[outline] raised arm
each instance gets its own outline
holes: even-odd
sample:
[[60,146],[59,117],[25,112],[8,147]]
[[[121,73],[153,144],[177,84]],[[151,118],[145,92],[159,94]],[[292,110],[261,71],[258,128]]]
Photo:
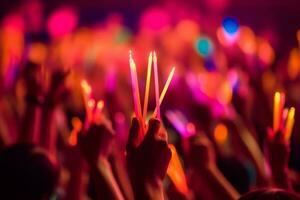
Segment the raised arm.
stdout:
[[228,181],[219,170],[216,165],[215,158],[215,153],[209,139],[204,136],[196,135],[190,139],[190,153],[189,158],[192,170],[192,176],[191,181],[193,182],[192,186],[197,196],[201,197],[205,199],[216,199],[232,200],[237,199],[240,195],[235,189]]
[[123,195],[119,187],[115,178],[110,164],[108,160],[108,156],[110,153],[111,145],[114,135],[111,130],[111,129],[102,124],[100,125],[93,124],[89,129],[86,134],[80,135],[79,144],[82,153],[89,166],[92,180],[95,186],[95,190],[97,195],[97,199],[124,199]]
[[43,103],[42,112],[42,117],[41,126],[40,133],[41,131],[40,141],[40,145],[49,151],[49,152],[53,153],[55,152],[55,148],[57,136],[55,120],[55,112],[58,105],[66,96],[67,92],[65,85],[65,79],[69,73],[69,71],[65,72],[66,71],[57,71],[52,74],[51,78],[50,87],[45,96],[44,105]]
[[26,106],[25,111],[22,123],[19,132],[18,143],[38,143],[39,137],[39,133],[40,115],[42,100],[42,81],[40,78],[40,66],[36,64],[30,62],[25,65],[25,69],[23,75],[26,88],[26,93],[25,98]]

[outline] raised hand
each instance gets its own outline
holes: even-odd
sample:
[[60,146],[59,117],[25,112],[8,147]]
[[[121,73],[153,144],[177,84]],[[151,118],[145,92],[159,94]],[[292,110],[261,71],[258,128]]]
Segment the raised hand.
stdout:
[[78,140],[80,149],[87,161],[91,164],[96,164],[100,155],[103,158],[107,158],[109,155],[111,146],[115,135],[111,128],[104,124],[92,124],[89,128],[86,133],[79,134],[79,136]]
[[286,189],[291,189],[291,185],[290,182],[287,177],[288,163],[289,158],[290,154],[290,148],[289,141],[286,140],[282,131],[280,130],[275,133],[271,128],[268,128],[267,141],[266,139],[265,148],[265,156],[268,162],[269,166],[271,170],[273,183],[276,187],[278,187]]
[[23,73],[23,77],[25,84],[27,96],[27,99],[29,94],[30,96],[30,98],[40,98],[43,93],[44,88],[43,87],[43,80],[41,75],[42,73],[42,67],[39,65],[32,62],[28,62],[25,66]]
[[69,74],[70,74],[70,70],[65,70],[67,71],[61,70],[56,70],[51,74],[50,85],[46,95],[45,102],[48,105],[56,105],[64,99],[68,94],[68,90],[66,86],[65,81]]
[[43,82],[41,78],[41,66],[32,62],[28,62],[25,66],[23,73],[23,79],[25,84],[26,90],[25,100],[26,102],[26,108],[23,119],[21,127],[19,133],[18,142],[23,143],[37,143],[39,139],[39,135],[40,115],[39,117],[40,110],[40,106],[43,102],[44,93]]
[[168,146],[166,138],[167,134],[161,127],[161,122],[156,119],[150,119],[148,129],[145,136],[141,135],[142,132],[139,121],[135,118],[133,118],[132,123],[130,130],[128,143],[127,146],[127,161],[128,169],[131,181],[135,195],[136,199],[163,199],[163,194],[162,181],[165,176],[171,156],[171,151]]
[[55,111],[56,107],[62,100],[66,98],[68,91],[65,84],[65,80],[70,71],[67,71],[60,70],[56,71],[54,71],[51,75],[50,84],[48,88],[46,87],[47,83],[47,82],[43,83],[45,84],[45,88],[47,88],[47,92],[44,94],[45,98],[43,103],[41,128],[40,133],[41,131],[40,142],[41,146],[48,150],[50,152],[54,154],[55,154],[56,146],[56,141],[57,137],[55,119]]
[[198,170],[201,170],[213,167],[216,167],[216,163],[215,152],[212,144],[208,138],[206,136],[198,134],[189,138],[190,142],[189,162],[193,165],[192,166]]
[[218,169],[216,165],[215,153],[212,144],[206,136],[198,134],[190,138],[190,150],[188,158],[192,169],[191,182],[192,187],[197,197],[202,199],[225,199],[230,200],[237,199],[239,196],[238,192],[235,189],[226,179],[223,175]]

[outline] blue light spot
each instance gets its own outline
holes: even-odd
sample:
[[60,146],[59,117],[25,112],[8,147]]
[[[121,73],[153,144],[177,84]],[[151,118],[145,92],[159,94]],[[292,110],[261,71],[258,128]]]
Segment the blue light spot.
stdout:
[[210,55],[213,49],[213,47],[212,43],[209,38],[203,37],[199,38],[196,42],[196,49],[199,54],[204,57],[206,57]]
[[215,71],[216,70],[216,66],[214,60],[210,57],[209,57],[205,59],[204,62],[204,67],[209,71]]
[[237,32],[239,28],[239,24],[237,20],[233,18],[227,17],[225,19],[224,17],[222,24],[224,29],[228,34],[233,35]]

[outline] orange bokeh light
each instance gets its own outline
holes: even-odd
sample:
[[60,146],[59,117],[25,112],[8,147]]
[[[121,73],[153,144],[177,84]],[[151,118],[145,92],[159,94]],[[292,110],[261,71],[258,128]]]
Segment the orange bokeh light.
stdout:
[[217,124],[214,130],[214,136],[215,140],[219,143],[223,143],[227,141],[228,137],[228,130],[226,126],[224,124],[220,123],[218,124]]

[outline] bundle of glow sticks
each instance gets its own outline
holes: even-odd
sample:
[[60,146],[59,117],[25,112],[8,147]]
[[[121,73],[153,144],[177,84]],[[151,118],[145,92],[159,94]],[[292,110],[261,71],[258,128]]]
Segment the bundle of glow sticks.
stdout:
[[91,87],[86,80],[82,80],[81,82],[81,86],[83,98],[84,105],[86,112],[86,120],[84,126],[85,131],[89,126],[91,123],[100,124],[101,122],[101,115],[104,105],[104,101],[102,100],[100,100],[96,102],[95,99],[92,98],[92,89]]
[[275,92],[274,97],[273,117],[273,128],[274,134],[281,130],[283,131],[283,137],[285,141],[289,141],[289,140],[291,136],[294,124],[295,118],[294,120],[295,113],[295,109],[296,108],[292,107],[288,109],[286,107],[284,110],[285,100],[285,93]]
[[91,87],[86,80],[82,80],[80,84],[83,98],[84,107],[86,111],[86,119],[84,125],[81,124],[83,124],[81,120],[77,117],[72,118],[72,123],[73,129],[72,129],[69,137],[68,140],[69,145],[74,146],[76,146],[77,142],[77,136],[82,129],[87,130],[92,123],[97,124],[103,123],[102,122],[102,118],[101,114],[104,106],[104,101],[102,100],[97,101],[97,104],[95,100],[95,99],[92,98],[92,89]]
[[159,94],[159,83],[158,74],[157,57],[155,52],[150,52],[148,59],[147,73],[146,82],[145,93],[143,111],[142,113],[141,108],[141,103],[139,90],[137,74],[136,67],[131,50],[129,53],[129,58],[130,70],[131,78],[132,90],[134,106],[135,115],[138,119],[142,121],[144,126],[146,124],[145,122],[147,114],[149,96],[151,77],[152,65],[153,67],[154,76],[155,90],[155,96],[156,106],[155,110],[153,114],[153,117],[158,117],[156,118],[160,119],[160,106],[165,96],[172,79],[175,71],[175,67],[173,67],[168,77],[166,82],[160,95]]

